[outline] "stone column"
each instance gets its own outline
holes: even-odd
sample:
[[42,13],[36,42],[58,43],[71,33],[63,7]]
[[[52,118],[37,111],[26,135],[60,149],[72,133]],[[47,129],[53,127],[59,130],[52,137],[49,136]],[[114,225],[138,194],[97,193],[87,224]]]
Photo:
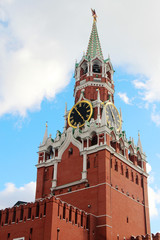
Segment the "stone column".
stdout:
[[57,174],[58,162],[55,162],[54,165],[54,171],[53,175],[52,186],[53,188],[57,186]]
[[43,162],[45,162],[45,152],[44,150],[43,158]]
[[82,179],[87,179],[87,156],[86,152],[84,152],[83,157],[83,166]]

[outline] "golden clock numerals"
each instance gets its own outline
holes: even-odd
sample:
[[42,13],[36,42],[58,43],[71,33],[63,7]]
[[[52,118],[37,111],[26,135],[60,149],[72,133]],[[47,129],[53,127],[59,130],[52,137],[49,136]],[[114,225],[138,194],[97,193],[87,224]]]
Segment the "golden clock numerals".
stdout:
[[71,124],[75,121],[73,119],[69,122],[71,122]]
[[86,111],[89,112],[90,112],[90,108],[89,110]]
[[74,125],[75,127],[77,124],[77,122],[75,122]]

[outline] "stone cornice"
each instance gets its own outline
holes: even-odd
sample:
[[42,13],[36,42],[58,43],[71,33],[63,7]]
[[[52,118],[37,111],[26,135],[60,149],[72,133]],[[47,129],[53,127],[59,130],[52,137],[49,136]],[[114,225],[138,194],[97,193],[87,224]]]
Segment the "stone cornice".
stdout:
[[114,90],[106,83],[102,82],[90,81],[89,81],[85,82],[85,83],[81,85],[76,87],[75,89],[74,96],[74,98],[78,90],[80,90],[89,86],[103,87],[107,89],[109,91],[110,91],[111,94],[114,94]]

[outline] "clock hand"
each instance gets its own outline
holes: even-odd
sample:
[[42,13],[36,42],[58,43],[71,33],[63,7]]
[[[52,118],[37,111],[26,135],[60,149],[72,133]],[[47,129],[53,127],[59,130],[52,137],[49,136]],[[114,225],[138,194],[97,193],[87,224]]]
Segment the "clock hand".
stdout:
[[76,113],[77,112],[84,122],[85,122],[85,120],[81,114],[77,109],[75,106]]
[[108,105],[111,112],[112,117],[115,123],[115,118],[112,110],[110,106]]

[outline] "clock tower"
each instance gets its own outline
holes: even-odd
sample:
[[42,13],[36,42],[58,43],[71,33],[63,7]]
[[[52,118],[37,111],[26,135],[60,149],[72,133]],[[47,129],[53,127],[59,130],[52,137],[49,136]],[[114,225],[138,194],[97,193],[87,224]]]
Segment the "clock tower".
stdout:
[[56,197],[86,212],[90,215],[90,219],[94,216],[94,221],[88,222],[90,233],[90,239],[102,240],[123,239],[129,239],[132,233],[133,236],[150,234],[149,210],[148,205],[147,180],[148,175],[146,172],[146,156],[143,150],[139,135],[137,146],[132,139],[127,139],[125,131],[122,131],[122,122],[121,115],[114,104],[114,85],[113,76],[114,72],[110,57],[104,60],[98,35],[95,9],[92,11],[93,19],[93,23],[87,51],[83,56],[80,62],[75,64],[75,82],[74,93],[75,101],[74,105],[69,112],[66,107],[64,116],[65,120],[64,130],[61,134],[58,130],[55,139],[48,137],[48,128],[47,124],[43,141],[39,148],[39,155],[37,167],[37,177],[36,200],[40,200],[54,195]]

